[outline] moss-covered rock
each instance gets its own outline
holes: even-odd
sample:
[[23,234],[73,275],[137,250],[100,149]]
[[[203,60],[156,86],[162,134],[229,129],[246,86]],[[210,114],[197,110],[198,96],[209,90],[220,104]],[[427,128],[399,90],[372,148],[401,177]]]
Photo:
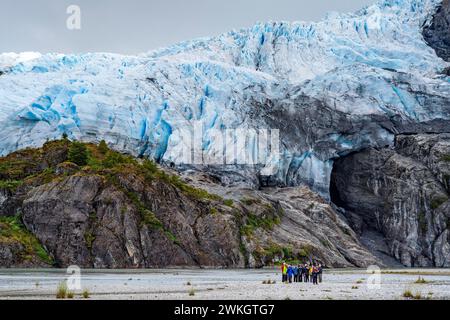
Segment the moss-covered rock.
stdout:
[[0,217],[0,256],[2,261],[1,265],[9,267],[19,267],[37,265],[43,266],[45,265],[49,266],[53,264],[53,259],[33,234],[28,231],[22,223],[19,217]]

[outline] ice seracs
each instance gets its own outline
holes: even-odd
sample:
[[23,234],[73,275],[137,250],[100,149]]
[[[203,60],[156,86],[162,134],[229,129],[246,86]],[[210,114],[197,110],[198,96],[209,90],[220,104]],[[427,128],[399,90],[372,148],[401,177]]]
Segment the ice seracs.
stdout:
[[4,53],[0,54],[0,68],[5,69],[10,68],[8,67],[14,66],[21,63],[28,62],[32,60],[40,58],[42,56],[40,53],[36,52],[30,52],[16,53],[10,52],[12,53]]

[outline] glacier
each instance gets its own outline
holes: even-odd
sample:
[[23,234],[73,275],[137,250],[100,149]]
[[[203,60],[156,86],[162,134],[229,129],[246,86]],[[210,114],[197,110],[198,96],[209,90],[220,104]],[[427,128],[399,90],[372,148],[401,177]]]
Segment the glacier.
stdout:
[[[182,169],[208,170],[220,176],[224,183],[232,184],[292,186],[305,183],[327,198],[333,162],[338,158],[369,147],[391,146],[397,133],[450,132],[450,77],[443,72],[450,64],[439,57],[423,38],[422,32],[442,0],[383,0],[353,13],[344,14],[330,13],[321,22],[277,22],[259,23],[250,28],[232,31],[216,37],[197,39],[135,56],[104,53],[90,53],[75,55],[27,53],[6,53],[0,55],[0,156],[22,148],[42,146],[46,141],[60,138],[64,132],[72,139],[94,142],[104,140],[115,149],[142,157],[151,157],[162,163],[171,163]],[[280,157],[276,159],[277,172],[264,178],[264,166],[220,165],[191,165],[184,163],[183,151],[187,148],[182,136],[193,132],[194,123],[201,123],[204,133],[201,138],[205,158],[217,152],[213,131],[232,128],[245,129],[280,129]],[[248,143],[243,146],[251,151],[255,144]]]

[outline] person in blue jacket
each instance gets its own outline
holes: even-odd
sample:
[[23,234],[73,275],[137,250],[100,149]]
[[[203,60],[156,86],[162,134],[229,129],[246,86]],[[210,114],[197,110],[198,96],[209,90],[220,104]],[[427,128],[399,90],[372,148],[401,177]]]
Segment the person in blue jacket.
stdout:
[[287,271],[288,279],[289,283],[292,283],[293,273],[294,275],[293,271],[293,267],[290,265],[289,264]]
[[293,266],[293,273],[294,279],[294,283],[298,282],[298,277],[299,271],[297,266]]

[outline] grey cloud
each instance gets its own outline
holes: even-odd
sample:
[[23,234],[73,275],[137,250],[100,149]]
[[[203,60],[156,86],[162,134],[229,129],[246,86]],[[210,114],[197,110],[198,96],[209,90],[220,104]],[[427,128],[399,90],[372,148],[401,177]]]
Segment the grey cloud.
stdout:
[[[0,8],[2,15],[0,22],[0,52],[15,52],[28,51],[73,53],[84,52],[112,52],[134,54],[169,45],[181,41],[204,36],[212,36],[234,29],[251,26],[258,21],[318,21],[329,11],[349,12],[362,8],[375,0],[347,0],[343,1],[329,0],[207,0],[75,0],[0,0]],[[66,28],[66,8],[72,4],[80,5],[82,12],[82,29],[78,31],[71,31]]]

